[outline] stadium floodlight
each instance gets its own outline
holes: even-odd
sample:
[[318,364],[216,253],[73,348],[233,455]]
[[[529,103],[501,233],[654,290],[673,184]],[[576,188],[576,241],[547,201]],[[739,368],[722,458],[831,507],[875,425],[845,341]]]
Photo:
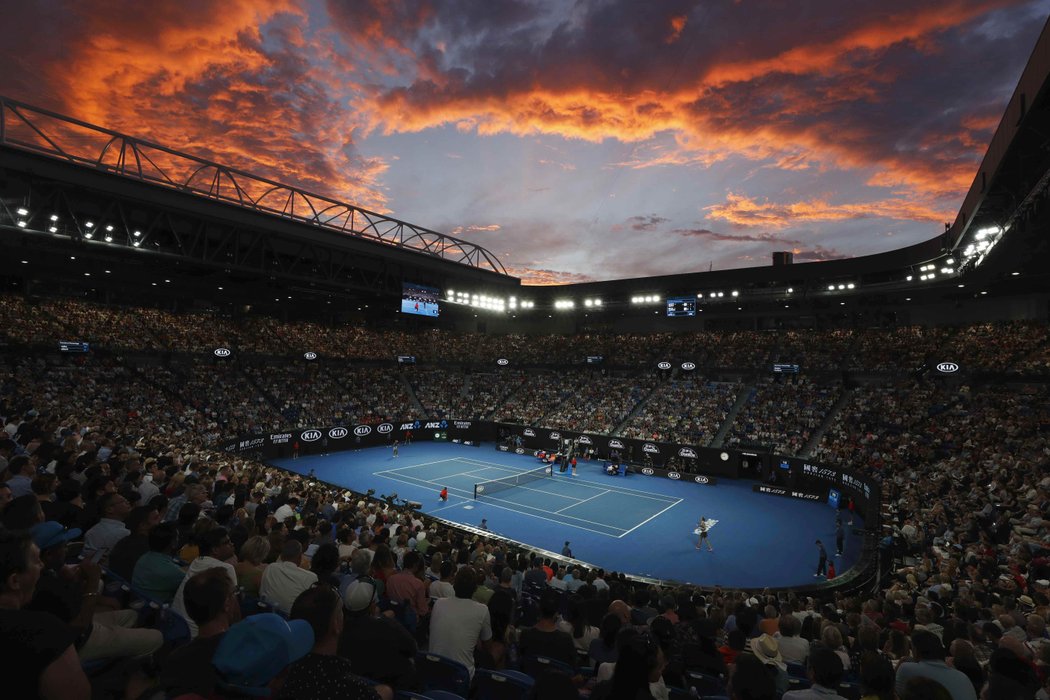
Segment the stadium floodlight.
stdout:
[[906,276],[906,281],[912,281],[913,279],[913,275],[910,275]]
[[59,218],[60,217],[56,214],[52,214],[49,219],[53,222],[57,222]]
[[133,236],[137,238],[141,237],[141,231],[137,230],[136,229],[133,233]]
[[16,210],[16,213],[20,216],[28,216],[29,213],[27,209],[23,207],[21,207]]
[[133,247],[140,247],[141,243],[137,240],[133,242]]
[[455,292],[451,289],[447,289],[446,291],[446,295],[450,297],[454,296]]
[[56,233],[58,230],[59,229],[55,226],[52,226],[48,228],[51,233]]
[[788,287],[790,288],[787,288],[787,293],[790,294],[794,292],[793,288],[792,287]]
[[942,274],[951,274],[954,272],[953,268],[949,267],[945,267],[940,270]]
[[602,299],[598,298],[597,297],[594,301],[594,306],[599,307],[603,306],[602,305]]
[[85,227],[89,229],[90,229],[94,228],[95,224],[91,221],[89,220],[85,222]]
[[105,242],[110,243],[113,241],[113,237],[112,236],[107,234],[104,238]]
[[946,259],[945,263],[948,265],[953,265],[956,263],[955,262],[954,258],[950,257]]
[[27,222],[23,220],[18,220],[17,223],[18,227],[24,228],[27,226]]
[[586,299],[583,304],[587,307],[592,307],[593,303],[591,299]]
[[105,227],[107,232],[112,232],[114,228],[113,225],[110,224]]
[[738,297],[739,295],[739,291],[735,290],[734,289],[731,293],[732,297]]
[[843,284],[839,284],[837,288],[839,289],[837,290],[845,290],[846,288],[847,287]]
[[84,233],[84,237],[87,239],[93,239],[93,233],[90,231],[88,231]]
[[990,226],[992,227],[987,227],[977,230],[975,236],[978,240],[986,238],[987,236],[999,234],[1003,232],[1002,228],[998,226]]
[[717,296],[720,298],[724,297],[724,292],[720,292],[722,291],[718,292]]
[[827,291],[834,291],[835,289],[835,285],[829,285],[827,289],[829,290]]

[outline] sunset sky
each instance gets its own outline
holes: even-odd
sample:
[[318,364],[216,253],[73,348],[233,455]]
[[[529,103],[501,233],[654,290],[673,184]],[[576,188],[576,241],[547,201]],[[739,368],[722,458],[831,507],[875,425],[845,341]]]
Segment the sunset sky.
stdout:
[[294,184],[482,245],[527,283],[556,283],[768,265],[772,251],[794,250],[796,261],[824,260],[879,252],[930,239],[952,220],[1050,10],[1050,0],[577,0],[244,0],[118,1],[26,0],[6,5],[0,29],[0,94]]

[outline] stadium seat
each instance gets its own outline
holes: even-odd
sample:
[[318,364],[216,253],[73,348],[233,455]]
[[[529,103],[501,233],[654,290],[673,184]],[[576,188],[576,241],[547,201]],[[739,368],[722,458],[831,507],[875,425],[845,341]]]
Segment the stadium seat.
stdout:
[[697,671],[689,671],[687,675],[690,687],[695,688],[698,695],[703,696],[725,694],[726,690],[726,685],[722,679],[713,675]]
[[792,662],[786,662],[788,676],[799,678],[808,678],[806,665]]
[[544,673],[552,671],[562,673],[571,677],[576,675],[577,671],[565,663],[551,658],[540,656],[526,656],[521,659],[521,668],[523,672],[532,677],[535,678]]
[[416,656],[416,666],[422,683],[427,691],[445,690],[466,697],[470,687],[470,675],[466,666],[452,659],[434,653],[419,651]]
[[513,671],[497,671],[485,669],[477,669],[475,676],[477,684],[477,700],[526,700],[534,684],[534,679],[524,673]]

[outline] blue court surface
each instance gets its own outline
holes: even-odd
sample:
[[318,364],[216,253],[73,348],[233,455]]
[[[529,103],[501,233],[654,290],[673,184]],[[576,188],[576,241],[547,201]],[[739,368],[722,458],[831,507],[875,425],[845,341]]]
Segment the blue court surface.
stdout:
[[[720,480],[712,486],[633,474],[621,478],[604,475],[600,462],[580,462],[576,478],[562,473],[545,474],[536,458],[497,451],[490,445],[479,447],[427,442],[401,446],[398,458],[387,447],[273,461],[278,466],[304,475],[313,469],[317,479],[363,492],[371,488],[379,495],[397,493],[398,497],[422,503],[424,513],[463,525],[477,526],[484,517],[495,534],[558,553],[567,540],[578,559],[607,570],[696,584],[754,588],[801,586],[816,583],[817,539],[822,540],[840,575],[858,561],[863,538],[848,528],[843,556],[835,557],[835,512],[829,505],[754,493],[751,481]],[[701,515],[716,522],[709,534],[714,551],[697,551],[694,530]],[[450,499],[443,504],[437,496],[447,486]],[[481,484],[478,500],[474,498],[475,484]]]

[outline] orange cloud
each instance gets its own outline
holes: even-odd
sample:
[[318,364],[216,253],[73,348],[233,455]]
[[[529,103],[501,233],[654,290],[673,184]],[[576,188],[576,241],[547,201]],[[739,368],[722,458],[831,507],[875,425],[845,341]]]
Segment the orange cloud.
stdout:
[[820,199],[815,199],[786,203],[760,202],[745,196],[728,193],[725,203],[703,207],[710,218],[721,220],[740,227],[759,227],[778,229],[820,222],[842,221],[869,218],[884,218],[919,221],[941,222],[945,220],[947,212],[932,210],[925,206],[902,200],[883,200],[863,203],[833,204]]
[[524,267],[507,266],[508,274],[520,278],[523,285],[522,294],[528,294],[528,286],[551,286],[578,283],[593,282],[594,278],[586,274],[545,269],[539,269]]
[[680,37],[687,23],[687,15],[675,15],[670,20],[670,24],[671,32],[664,41],[667,44],[671,44],[677,41]]

